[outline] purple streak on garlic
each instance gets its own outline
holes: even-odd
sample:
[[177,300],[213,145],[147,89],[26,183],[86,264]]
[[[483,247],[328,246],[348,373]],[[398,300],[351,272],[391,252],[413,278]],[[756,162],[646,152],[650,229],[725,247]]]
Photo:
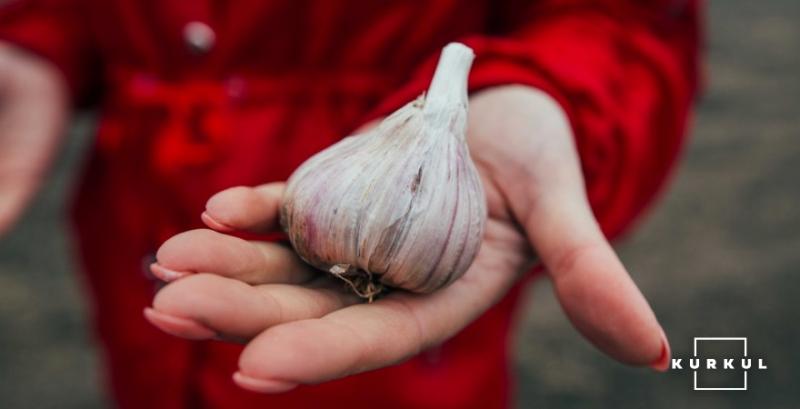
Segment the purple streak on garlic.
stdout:
[[281,222],[298,254],[310,264],[345,279],[360,295],[370,298],[378,291],[373,285],[377,283],[421,293],[432,292],[449,284],[465,273],[479,249],[486,217],[485,199],[478,173],[469,155],[465,137],[467,117],[467,78],[474,55],[471,49],[461,44],[451,43],[444,48],[428,93],[411,102],[389,116],[376,128],[364,134],[348,137],[311,158],[298,168],[289,180],[281,209]]

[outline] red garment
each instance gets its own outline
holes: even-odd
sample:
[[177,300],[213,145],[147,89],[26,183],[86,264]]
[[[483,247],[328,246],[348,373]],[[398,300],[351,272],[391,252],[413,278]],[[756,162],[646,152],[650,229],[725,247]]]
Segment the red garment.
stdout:
[[[477,58],[470,79],[471,91],[502,84],[519,83],[541,88],[559,100],[568,112],[578,143],[591,203],[607,235],[617,237],[655,196],[679,150],[697,81],[698,5],[692,0],[387,1],[141,0],[16,0],[0,5],[0,38],[28,48],[51,60],[62,70],[79,102],[99,104],[101,112],[98,136],[74,209],[81,251],[115,398],[125,408],[174,408],[359,407],[502,408],[510,403],[507,355],[512,314],[518,299],[519,288],[453,339],[436,349],[396,366],[275,396],[253,394],[237,388],[230,379],[241,347],[217,342],[188,342],[161,333],[142,319],[142,308],[149,305],[158,284],[142,270],[158,245],[172,234],[200,226],[198,218],[209,195],[232,185],[253,185],[284,179],[305,159],[344,136],[369,119],[394,110],[427,88],[438,52],[447,41],[460,40],[474,48]],[[193,21],[205,22],[217,34],[209,51],[185,45],[184,26]]]

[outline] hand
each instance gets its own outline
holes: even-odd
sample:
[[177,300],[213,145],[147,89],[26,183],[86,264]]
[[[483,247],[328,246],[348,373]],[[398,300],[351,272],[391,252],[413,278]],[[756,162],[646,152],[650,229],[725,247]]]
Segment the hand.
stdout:
[[447,288],[425,296],[395,291],[371,304],[363,304],[341,290],[341,284],[317,272],[301,262],[291,249],[277,244],[250,242],[223,234],[235,230],[266,232],[275,230],[283,183],[274,183],[255,188],[238,187],[221,192],[210,199],[202,219],[214,230],[195,230],[172,237],[159,250],[153,272],[171,283],[155,296],[154,306],[145,312],[152,323],[171,334],[191,339],[222,338],[246,342],[234,380],[248,390],[279,393],[301,384],[316,383],[394,364],[448,339],[501,299],[535,261],[533,248],[545,265],[563,308],[577,328],[598,347],[621,362],[664,369],[669,356],[667,340],[648,305],[601,232],[587,202],[577,154],[565,115],[553,100],[539,91],[519,86],[495,88],[476,95],[471,99],[469,143],[487,194],[489,214],[484,241],[475,262],[464,276]]
[[68,112],[67,92],[63,79],[54,66],[42,59],[0,42],[0,236],[10,229],[38,188],[63,128]]

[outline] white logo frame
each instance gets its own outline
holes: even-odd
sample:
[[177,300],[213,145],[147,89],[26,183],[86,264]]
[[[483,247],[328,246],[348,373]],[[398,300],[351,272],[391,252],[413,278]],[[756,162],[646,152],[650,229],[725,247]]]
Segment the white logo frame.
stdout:
[[[748,390],[748,374],[747,370],[744,370],[743,379],[743,387],[698,387],[697,382],[697,370],[693,370],[693,388],[697,391],[744,391]],[[744,357],[747,357],[747,337],[694,337],[693,344],[693,356],[698,358],[698,341],[732,341],[743,342]]]

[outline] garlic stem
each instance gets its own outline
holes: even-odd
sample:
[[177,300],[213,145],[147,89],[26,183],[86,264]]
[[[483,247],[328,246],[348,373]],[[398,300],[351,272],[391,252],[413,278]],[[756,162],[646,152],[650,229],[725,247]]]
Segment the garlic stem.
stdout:
[[449,125],[455,115],[461,110],[465,110],[467,106],[467,91],[468,77],[474,56],[472,49],[460,43],[451,43],[443,48],[433,79],[427,93],[423,110],[430,121],[429,123]]

